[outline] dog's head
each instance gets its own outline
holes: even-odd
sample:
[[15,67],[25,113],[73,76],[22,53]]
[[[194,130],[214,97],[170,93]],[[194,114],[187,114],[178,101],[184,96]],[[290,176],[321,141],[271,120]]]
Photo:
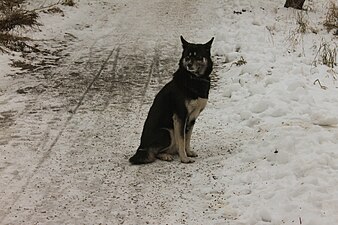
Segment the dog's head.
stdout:
[[189,72],[198,77],[207,76],[209,76],[212,70],[212,63],[210,55],[211,46],[214,39],[213,37],[209,42],[208,42],[204,44],[195,44],[187,42],[181,35],[181,40],[183,48],[183,51],[182,56],[180,62],[180,67],[182,67]]

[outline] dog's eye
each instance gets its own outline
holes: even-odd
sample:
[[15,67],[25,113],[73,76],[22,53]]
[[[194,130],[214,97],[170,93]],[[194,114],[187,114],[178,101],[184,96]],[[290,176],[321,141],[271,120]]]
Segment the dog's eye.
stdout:
[[197,55],[197,53],[195,52],[189,52],[188,56],[191,57],[196,57]]

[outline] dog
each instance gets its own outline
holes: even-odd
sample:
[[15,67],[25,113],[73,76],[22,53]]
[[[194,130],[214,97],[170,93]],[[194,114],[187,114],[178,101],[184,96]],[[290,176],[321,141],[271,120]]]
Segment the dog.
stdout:
[[182,56],[179,62],[179,68],[173,75],[172,80],[163,87],[156,96],[150,109],[144,125],[141,137],[141,142],[135,154],[128,160],[133,164],[141,164],[150,163],[158,159],[169,161],[174,160],[174,155],[178,153],[181,163],[194,163],[193,157],[199,156],[191,150],[190,143],[193,128],[196,120],[200,113],[205,107],[207,103],[210,87],[210,77],[213,67],[213,63],[211,59],[211,48],[214,38],[204,44],[195,44],[187,42],[181,35],[181,40],[183,49]]

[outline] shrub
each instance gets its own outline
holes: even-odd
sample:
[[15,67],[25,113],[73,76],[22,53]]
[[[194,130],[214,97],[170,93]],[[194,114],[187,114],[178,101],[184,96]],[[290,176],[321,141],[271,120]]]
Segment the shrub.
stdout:
[[75,4],[74,0],[63,0],[62,5],[72,6],[76,5]]
[[0,17],[0,31],[3,32],[7,32],[12,30],[17,27],[24,28],[28,27],[32,28],[32,27],[40,25],[37,21],[38,17],[37,13],[33,11],[27,11],[20,9],[15,9],[17,10],[7,12],[1,19]]
[[330,43],[323,41],[320,45],[319,49],[318,49],[317,53],[313,62],[316,67],[317,63],[321,63],[331,68],[335,68],[333,67],[337,66],[337,44],[334,43]]
[[[35,48],[28,45],[24,42],[30,38],[17,36],[14,31],[18,28],[31,28],[36,27],[40,25],[37,20],[39,16],[38,16],[37,12],[33,11],[24,10],[21,5],[26,1],[24,0],[1,0],[0,3],[0,45],[12,51],[24,51],[29,47],[31,51]],[[8,52],[8,51],[0,47],[0,51],[4,52]]]
[[329,32],[333,29],[334,29],[338,28],[338,8],[336,4],[332,1],[331,1],[327,12],[326,15],[325,19],[324,24]]

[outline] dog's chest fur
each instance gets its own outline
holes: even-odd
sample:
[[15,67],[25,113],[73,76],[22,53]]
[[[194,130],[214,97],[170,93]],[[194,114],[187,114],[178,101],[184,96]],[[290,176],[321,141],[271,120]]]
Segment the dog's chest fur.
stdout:
[[188,113],[188,122],[189,122],[196,119],[199,115],[201,111],[205,108],[208,99],[206,98],[196,98],[198,99],[191,100],[187,100],[185,104],[186,104],[187,109]]

